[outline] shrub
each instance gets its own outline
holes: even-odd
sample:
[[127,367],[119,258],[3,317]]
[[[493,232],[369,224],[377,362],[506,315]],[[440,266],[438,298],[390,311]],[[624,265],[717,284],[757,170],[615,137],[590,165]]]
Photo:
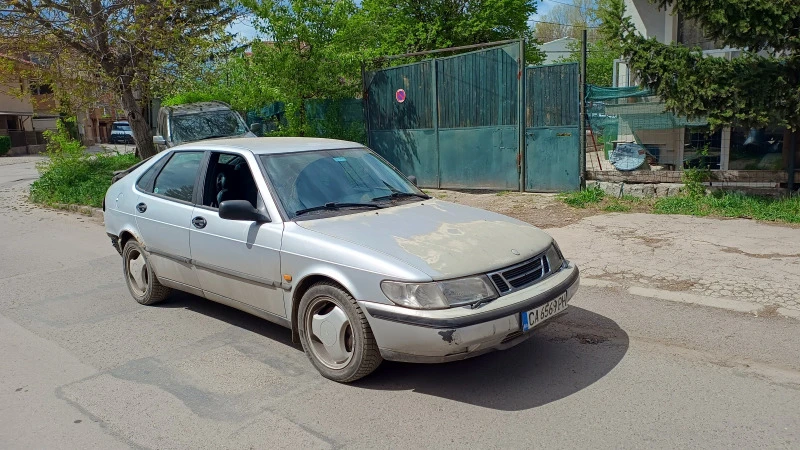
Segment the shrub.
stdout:
[[57,132],[46,132],[48,161],[43,162],[37,167],[41,175],[31,186],[31,200],[38,203],[49,204],[58,203],[77,204],[100,207],[106,191],[111,184],[111,179],[115,170],[125,169],[136,163],[139,159],[134,155],[115,152],[93,155],[87,155],[81,143],[70,138],[66,126],[59,124]]
[[3,156],[8,153],[11,147],[11,138],[8,136],[0,136],[0,156]]

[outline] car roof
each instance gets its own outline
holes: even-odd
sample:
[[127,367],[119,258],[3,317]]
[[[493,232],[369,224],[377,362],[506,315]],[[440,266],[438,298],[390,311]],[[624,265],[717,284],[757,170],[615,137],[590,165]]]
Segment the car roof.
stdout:
[[365,145],[354,142],[341,140],[318,138],[292,137],[254,137],[252,138],[230,138],[203,140],[180,145],[172,148],[176,150],[186,149],[219,150],[242,150],[249,151],[256,155],[301,152],[319,150],[330,150],[352,148],[363,148]]
[[184,104],[169,106],[164,107],[171,111],[172,115],[179,115],[190,114],[205,111],[210,111],[231,110],[230,106],[224,102],[216,101],[210,101],[208,102],[199,102]]

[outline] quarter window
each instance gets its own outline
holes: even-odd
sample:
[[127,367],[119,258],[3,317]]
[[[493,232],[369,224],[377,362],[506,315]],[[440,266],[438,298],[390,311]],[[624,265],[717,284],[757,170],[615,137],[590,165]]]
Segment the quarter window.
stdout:
[[153,193],[184,201],[191,202],[198,171],[203,156],[203,152],[177,152],[171,158],[157,177],[154,186]]

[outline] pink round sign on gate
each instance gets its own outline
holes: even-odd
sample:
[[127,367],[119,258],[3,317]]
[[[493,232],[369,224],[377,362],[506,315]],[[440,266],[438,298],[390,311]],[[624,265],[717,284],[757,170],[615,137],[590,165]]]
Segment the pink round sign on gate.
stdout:
[[404,89],[398,89],[395,94],[397,102],[402,103],[405,101],[406,97],[406,93]]

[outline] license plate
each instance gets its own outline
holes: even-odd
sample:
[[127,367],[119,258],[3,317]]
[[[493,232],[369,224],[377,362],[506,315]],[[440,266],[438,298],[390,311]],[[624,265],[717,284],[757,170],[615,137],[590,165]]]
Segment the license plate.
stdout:
[[555,315],[565,310],[568,305],[566,291],[556,298],[532,310],[521,313],[522,331],[527,331]]

